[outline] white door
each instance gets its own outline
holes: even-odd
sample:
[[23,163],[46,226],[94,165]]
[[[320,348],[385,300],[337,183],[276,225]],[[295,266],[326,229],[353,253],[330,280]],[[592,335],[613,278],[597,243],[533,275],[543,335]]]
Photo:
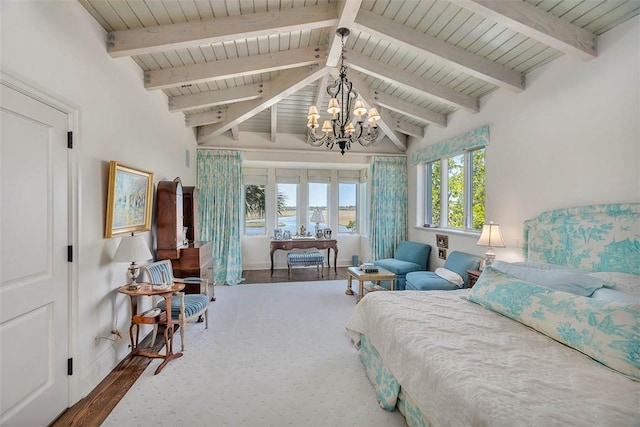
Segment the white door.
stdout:
[[68,407],[68,391],[67,361],[68,355],[68,298],[69,270],[67,247],[69,241],[68,198],[68,156],[67,140],[68,116],[64,113],[0,84],[0,393],[0,425],[47,425]]

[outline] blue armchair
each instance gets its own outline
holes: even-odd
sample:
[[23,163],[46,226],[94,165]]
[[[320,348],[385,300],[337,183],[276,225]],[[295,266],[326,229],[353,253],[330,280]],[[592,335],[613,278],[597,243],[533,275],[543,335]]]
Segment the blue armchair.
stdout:
[[[394,287],[395,290],[405,290],[405,278],[407,273],[417,271],[426,270],[429,256],[431,250],[431,246],[423,243],[407,241],[401,241],[398,245],[395,252],[394,258],[383,259],[374,261],[374,264],[387,270],[393,272],[396,276]],[[389,288],[388,283],[383,282],[382,285]]]
[[[431,271],[419,271],[417,272],[411,272],[406,275],[406,290],[452,290],[459,289],[459,286],[447,280]],[[467,270],[478,270],[481,258],[475,255],[457,251],[452,251],[444,265],[444,269],[457,273],[463,280],[462,288],[468,288],[468,277]]]

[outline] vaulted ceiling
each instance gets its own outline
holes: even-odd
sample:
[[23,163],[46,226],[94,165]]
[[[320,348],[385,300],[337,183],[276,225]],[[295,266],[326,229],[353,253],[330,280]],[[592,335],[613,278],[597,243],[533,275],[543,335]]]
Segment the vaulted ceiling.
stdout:
[[168,109],[176,114],[184,114],[186,126],[196,128],[198,143],[204,146],[216,146],[216,137],[226,133],[241,141],[243,132],[263,133],[274,143],[280,134],[293,134],[305,141],[307,108],[316,104],[324,119],[328,100],[326,88],[338,75],[342,46],[335,29],[343,27],[350,29],[345,51],[348,78],[367,106],[379,108],[382,118],[379,125],[386,136],[384,142],[400,153],[407,149],[407,136],[422,137],[429,126],[447,127],[448,116],[459,110],[479,112],[482,97],[496,90],[520,92],[527,89],[527,74],[562,55],[571,55],[588,62],[598,56],[598,36],[640,13],[640,0],[348,0],[344,1],[314,0],[78,0],[108,33],[105,48],[113,58],[131,57],[144,72],[143,86],[149,91],[162,90],[168,96]]

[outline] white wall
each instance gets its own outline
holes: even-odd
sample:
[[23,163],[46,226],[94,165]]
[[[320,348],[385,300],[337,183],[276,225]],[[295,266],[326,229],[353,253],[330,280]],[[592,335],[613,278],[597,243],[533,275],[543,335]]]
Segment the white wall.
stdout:
[[[129,352],[127,337],[114,345],[104,340],[96,345],[93,337],[109,334],[117,318],[119,329],[124,333],[128,327],[130,314],[128,297],[117,293],[115,288],[126,283],[126,265],[110,261],[121,238],[104,239],[104,230],[109,161],[113,160],[155,172],[155,180],[170,180],[179,175],[185,185],[194,185],[196,144],[193,132],[185,127],[182,114],[169,114],[164,94],[144,90],[141,70],[130,58],[114,59],[106,54],[105,32],[76,1],[1,1],[0,5],[2,18],[1,66],[2,71],[77,107],[79,120],[73,157],[78,186],[76,194],[78,215],[74,231],[78,244],[75,250],[75,276],[72,292],[73,319],[70,356],[74,358],[72,401],[79,399],[91,390]],[[153,249],[153,234],[148,232],[143,234]],[[190,167],[185,166],[186,149],[190,154]]]
[[[592,204],[640,201],[640,17],[636,18],[599,37],[598,57],[588,62],[564,56],[527,76],[527,90],[518,94],[501,89],[482,100],[481,112],[475,115],[461,111],[452,114],[448,127],[443,130],[430,126],[423,141],[412,141],[408,155],[418,149],[447,139],[482,125],[490,125],[490,143],[486,151],[486,220],[500,223],[508,248],[495,250],[498,259],[521,260],[522,222],[546,210]],[[450,234],[448,250],[460,250],[481,255],[486,249],[476,245],[478,236]],[[411,225],[423,222],[416,219],[416,167],[409,169],[409,217]],[[410,230],[410,238],[435,245],[435,232],[415,227]],[[430,259],[432,268],[442,264],[435,250]]]

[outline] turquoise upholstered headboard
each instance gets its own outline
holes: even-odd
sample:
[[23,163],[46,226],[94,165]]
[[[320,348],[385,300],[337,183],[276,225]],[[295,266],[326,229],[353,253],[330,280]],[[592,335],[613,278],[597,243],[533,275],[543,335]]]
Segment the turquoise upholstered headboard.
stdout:
[[543,262],[578,268],[590,271],[605,271],[629,273],[640,275],[640,203],[630,203],[628,204],[606,204],[577,207],[543,212],[535,218],[524,221],[524,257],[529,261]]

